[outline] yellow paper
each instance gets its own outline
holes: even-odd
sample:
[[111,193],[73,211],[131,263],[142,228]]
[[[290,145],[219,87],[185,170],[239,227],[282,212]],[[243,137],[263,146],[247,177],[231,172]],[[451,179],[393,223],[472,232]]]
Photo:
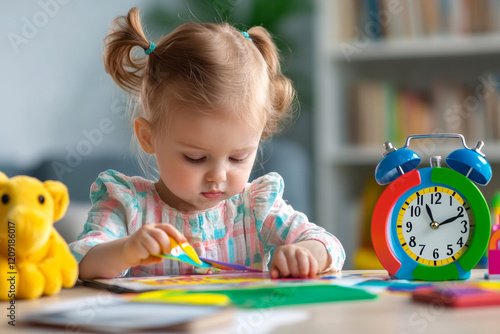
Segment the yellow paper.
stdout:
[[184,290],[161,290],[159,291],[154,291],[142,293],[132,298],[132,301],[137,302],[152,302],[173,303],[178,304],[201,305],[226,306],[230,304],[230,299],[225,295],[214,293],[189,293]]
[[168,286],[183,285],[206,284],[231,284],[238,283],[242,285],[246,285],[250,282],[270,283],[270,279],[256,278],[248,278],[236,277],[220,275],[191,275],[187,276],[174,276],[161,279],[156,279],[158,278],[135,280],[143,284],[156,285],[164,285]]

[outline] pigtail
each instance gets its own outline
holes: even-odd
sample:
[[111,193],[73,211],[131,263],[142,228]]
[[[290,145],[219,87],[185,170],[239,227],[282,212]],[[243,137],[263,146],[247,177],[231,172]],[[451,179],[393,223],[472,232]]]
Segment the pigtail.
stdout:
[[256,26],[247,31],[249,36],[263,57],[267,65],[267,69],[270,81],[270,88],[272,109],[268,117],[268,121],[262,136],[265,139],[278,131],[282,120],[291,117],[291,107],[295,99],[296,94],[292,84],[291,80],[282,74],[281,70],[279,53],[268,31],[264,27]]
[[143,54],[139,57],[132,57],[133,49],[138,46],[145,50],[149,48],[150,44],[145,36],[141,26],[140,18],[138,9],[134,7],[130,9],[127,16],[121,16],[116,18],[111,25],[110,32],[104,40],[105,44],[104,54],[103,58],[106,72],[109,73],[116,83],[124,90],[132,94],[137,94],[141,91],[142,77],[142,73],[147,63],[146,55]]

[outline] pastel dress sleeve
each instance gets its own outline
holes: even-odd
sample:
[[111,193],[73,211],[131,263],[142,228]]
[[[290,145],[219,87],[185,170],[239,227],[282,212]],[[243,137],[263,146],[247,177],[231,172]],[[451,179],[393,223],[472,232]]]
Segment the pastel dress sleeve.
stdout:
[[[124,175],[108,169],[108,171],[101,173],[91,187],[90,195],[92,206],[90,211],[82,233],[78,235],[78,239],[69,245],[71,251],[79,263],[90,249],[102,243],[112,241],[127,236],[130,226],[137,222],[137,217],[139,213],[137,200],[134,195],[135,191],[134,186],[130,179]],[[117,276],[123,276],[129,274],[127,270]]]
[[252,182],[250,191],[251,209],[253,213],[258,236],[262,244],[264,257],[263,263],[269,265],[275,250],[282,245],[295,243],[308,240],[315,240],[320,242],[325,246],[329,257],[327,266],[323,272],[333,270],[340,271],[345,261],[345,253],[341,244],[337,238],[323,228],[309,221],[304,213],[297,211],[282,198],[284,187],[283,179],[276,173],[270,173]]

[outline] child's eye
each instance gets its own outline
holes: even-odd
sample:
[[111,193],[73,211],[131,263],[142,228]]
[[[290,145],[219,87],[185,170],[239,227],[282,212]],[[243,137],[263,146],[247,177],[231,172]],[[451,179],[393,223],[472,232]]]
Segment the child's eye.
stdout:
[[205,157],[197,158],[193,158],[186,155],[184,155],[185,160],[186,160],[191,163],[200,163],[204,161],[205,159]]
[[247,158],[246,156],[241,158],[239,157],[230,157],[229,160],[235,163],[240,163],[244,162]]

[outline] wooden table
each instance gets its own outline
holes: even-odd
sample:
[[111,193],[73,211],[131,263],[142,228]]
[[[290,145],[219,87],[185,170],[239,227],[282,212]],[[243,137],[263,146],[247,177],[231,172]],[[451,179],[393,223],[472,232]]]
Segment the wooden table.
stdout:
[[[375,300],[335,303],[324,305],[317,304],[306,307],[312,316],[308,321],[277,329],[274,333],[394,333],[401,334],[434,333],[445,334],[500,333],[500,306],[495,306],[468,308],[450,308],[434,304],[424,304],[412,302],[409,293],[384,292]],[[485,270],[473,270],[471,280],[484,278]]]
[[[500,306],[494,306],[458,309],[448,308],[434,304],[421,304],[412,302],[409,295],[405,293],[384,292],[375,300],[316,304],[300,306],[276,308],[282,311],[299,311],[310,315],[307,320],[291,325],[275,328],[271,333],[298,333],[302,334],[323,333],[396,333],[400,334],[411,333],[433,333],[448,334],[471,333],[500,333]],[[15,301],[16,321],[28,312],[39,310],[50,304],[82,297],[93,297],[94,302],[98,305],[100,299],[109,298],[110,292],[83,287],[77,287],[70,289],[64,289],[59,295],[28,301]],[[1,313],[0,333],[71,333],[75,330],[71,328],[59,330],[51,328],[15,327],[8,325],[9,302],[2,302],[0,305]],[[259,319],[265,321],[273,318],[273,310],[264,309],[253,312],[261,312]],[[213,333],[238,333],[237,326],[218,330]],[[480,279],[484,277],[485,270],[474,270],[471,279]],[[343,274],[356,273],[368,273],[363,271],[344,271]],[[378,275],[384,274],[386,271],[368,271]],[[257,326],[252,333],[260,333]],[[248,333],[247,328],[239,332]],[[82,316],[91,316],[83,313]]]

